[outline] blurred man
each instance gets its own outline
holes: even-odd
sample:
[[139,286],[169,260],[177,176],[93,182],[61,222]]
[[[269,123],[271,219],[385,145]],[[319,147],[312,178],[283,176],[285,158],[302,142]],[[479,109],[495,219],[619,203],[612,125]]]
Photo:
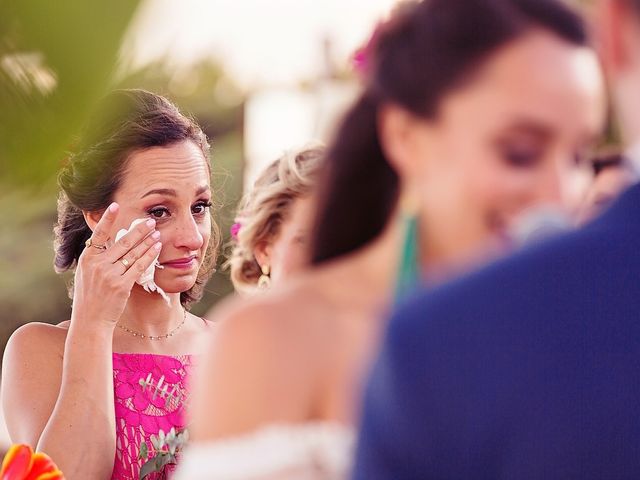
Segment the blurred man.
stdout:
[[[395,315],[368,387],[354,478],[359,480],[396,479],[568,479],[640,479],[640,185],[632,186],[607,212],[584,229],[532,248],[471,276],[427,294],[423,292]],[[631,147],[626,155],[640,166],[640,0],[601,0],[599,7],[600,44],[624,138]]]

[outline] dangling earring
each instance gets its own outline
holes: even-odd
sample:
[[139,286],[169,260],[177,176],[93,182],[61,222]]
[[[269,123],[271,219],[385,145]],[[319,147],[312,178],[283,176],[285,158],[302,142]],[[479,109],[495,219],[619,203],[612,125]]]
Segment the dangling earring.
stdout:
[[265,266],[261,266],[262,275],[259,277],[258,282],[258,289],[262,290],[266,290],[270,288],[271,282],[270,273],[270,269],[269,265],[263,265]]
[[418,208],[417,201],[412,198],[404,198],[401,203],[400,212],[400,219],[403,235],[401,255],[397,273],[397,280],[395,294],[396,303],[400,301],[420,282],[420,260],[419,249]]

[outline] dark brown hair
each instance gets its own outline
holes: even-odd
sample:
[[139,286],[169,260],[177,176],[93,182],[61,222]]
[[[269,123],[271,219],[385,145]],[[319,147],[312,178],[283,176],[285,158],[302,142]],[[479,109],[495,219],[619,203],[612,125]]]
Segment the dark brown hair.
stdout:
[[[58,221],[54,228],[55,270],[59,273],[74,269],[91,233],[82,212],[103,212],[113,200],[114,194],[121,184],[128,160],[133,153],[152,147],[162,147],[188,140],[194,142],[200,149],[210,171],[209,146],[206,136],[195,122],[181,114],[176,106],[163,97],[144,90],[117,90],[105,97],[87,126],[74,153],[57,178],[61,190],[58,201]],[[203,289],[213,270],[220,242],[220,236],[217,224],[212,222],[212,236],[195,284],[190,290],[181,293],[180,300],[185,306],[201,298]]]
[[422,118],[435,119],[441,99],[468,79],[487,58],[500,47],[536,28],[544,29],[573,44],[583,46],[587,44],[587,36],[582,19],[559,0],[424,0],[418,3],[401,4],[389,21],[379,28],[366,52],[366,76],[364,92],[345,116],[328,151],[326,174],[320,184],[320,199],[313,239],[312,260],[316,264],[353,251],[364,245],[381,233],[396,205],[399,187],[398,176],[387,161],[379,140],[377,118],[379,107],[387,103],[393,103]]

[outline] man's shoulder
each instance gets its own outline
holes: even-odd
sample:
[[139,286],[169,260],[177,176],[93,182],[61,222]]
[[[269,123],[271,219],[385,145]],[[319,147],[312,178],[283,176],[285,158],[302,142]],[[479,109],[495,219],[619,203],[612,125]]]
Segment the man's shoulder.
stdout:
[[434,329],[440,323],[451,329],[487,324],[505,317],[511,318],[524,312],[540,311],[563,302],[568,302],[583,292],[584,283],[606,281],[606,271],[613,272],[620,268],[640,268],[640,258],[636,259],[637,265],[627,262],[623,264],[613,261],[614,257],[625,256],[618,248],[619,244],[616,234],[606,229],[590,228],[567,234],[525,249],[513,255],[438,287],[421,287],[396,313],[392,327],[401,330],[404,323],[421,325],[410,328],[413,333],[421,329]]

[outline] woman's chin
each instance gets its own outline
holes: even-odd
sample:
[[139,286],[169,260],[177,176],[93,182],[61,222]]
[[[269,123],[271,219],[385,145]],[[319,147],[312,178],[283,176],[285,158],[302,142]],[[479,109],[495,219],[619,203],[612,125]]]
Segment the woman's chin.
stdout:
[[170,294],[175,294],[184,292],[190,290],[195,284],[196,279],[195,276],[186,276],[182,278],[178,278],[170,280],[166,280],[156,279],[156,283],[165,293]]

